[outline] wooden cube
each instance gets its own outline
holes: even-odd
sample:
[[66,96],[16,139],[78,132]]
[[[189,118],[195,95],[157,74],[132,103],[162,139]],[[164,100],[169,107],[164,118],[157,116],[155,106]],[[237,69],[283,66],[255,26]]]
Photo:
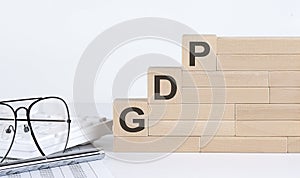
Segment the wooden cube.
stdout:
[[113,112],[113,130],[114,136],[148,136],[148,116],[149,110],[148,108],[147,99],[116,99],[115,101],[114,99]]
[[181,103],[181,97],[182,69],[179,67],[150,67],[148,70],[148,102],[151,103]]
[[182,63],[185,71],[186,70],[201,70],[203,71],[216,70],[216,61],[217,41],[217,37],[214,35],[183,35],[182,44]]

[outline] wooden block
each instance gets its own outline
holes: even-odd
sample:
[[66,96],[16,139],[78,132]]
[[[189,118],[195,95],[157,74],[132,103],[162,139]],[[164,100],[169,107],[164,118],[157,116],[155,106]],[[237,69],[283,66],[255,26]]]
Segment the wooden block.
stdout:
[[270,103],[300,103],[300,88],[270,88]]
[[148,136],[148,115],[149,111],[147,101],[147,99],[115,99],[114,101],[113,112],[113,130],[114,136]]
[[290,136],[300,136],[300,121],[237,121],[236,124],[236,135],[239,136]]
[[300,55],[219,55],[217,56],[218,66],[218,70],[234,70],[238,71],[243,70],[281,70],[279,71],[288,70],[300,70]]
[[182,88],[182,102],[185,103],[269,103],[269,89],[267,88]]
[[300,38],[296,37],[288,37],[286,38],[282,37],[276,38],[278,37],[220,37],[217,39],[218,53],[219,54],[300,54]]
[[150,110],[149,115],[149,120],[204,120],[234,120],[234,104],[150,104],[149,107]]
[[280,120],[284,121],[291,120],[300,120],[300,104],[237,104],[236,107],[236,119],[239,120],[250,120],[248,121],[255,120]]
[[221,136],[234,136],[235,134],[235,122],[233,121],[149,121],[149,135],[152,136],[206,136],[212,136],[216,135]]
[[205,146],[200,148],[201,152],[216,152],[243,153],[285,153],[287,152],[287,148],[286,146],[287,142],[287,138],[285,137],[215,137]]
[[268,72],[264,71],[263,72],[259,71],[233,71],[235,72],[227,71],[223,72],[219,71],[215,72],[189,71],[183,71],[182,83],[182,87],[268,87]]
[[[217,37],[214,35],[183,35],[182,44],[182,63],[185,70],[200,70],[205,71],[212,70],[216,70],[216,61],[217,41]],[[207,54],[205,54],[206,50],[200,45],[206,44],[209,46],[209,50]]]
[[292,71],[274,71],[269,73],[269,78],[270,86],[273,87],[300,87],[300,72]]
[[289,154],[290,153],[300,153],[300,137],[288,137],[288,146],[287,146]]
[[200,138],[198,137],[187,137],[189,138],[181,137],[114,137],[114,151],[119,152],[199,152],[200,150]]
[[182,76],[182,72],[181,68],[177,67],[150,67],[148,70],[148,102],[151,103],[181,103],[181,90]]

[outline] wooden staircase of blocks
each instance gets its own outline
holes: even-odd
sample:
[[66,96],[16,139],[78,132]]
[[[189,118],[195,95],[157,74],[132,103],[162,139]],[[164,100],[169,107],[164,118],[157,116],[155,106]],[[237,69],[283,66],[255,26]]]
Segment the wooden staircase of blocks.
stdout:
[[254,38],[218,37],[214,35],[184,35],[182,42],[182,68],[170,67],[151,67],[148,71],[148,99],[115,99],[114,104],[114,150],[118,152],[220,152],[295,153],[300,152],[300,38],[282,38],[264,37]]

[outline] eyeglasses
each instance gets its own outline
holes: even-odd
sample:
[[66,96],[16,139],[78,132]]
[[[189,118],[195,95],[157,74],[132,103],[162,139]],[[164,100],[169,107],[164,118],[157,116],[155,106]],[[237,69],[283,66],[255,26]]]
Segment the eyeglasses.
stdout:
[[[33,140],[34,144],[42,156],[48,155],[54,152],[65,151],[69,140],[71,119],[70,118],[69,109],[66,103],[62,98],[53,96],[49,97],[45,97],[21,99],[4,101],[0,101],[0,158],[1,162],[3,162],[10,152],[14,143],[16,138],[16,134],[18,129],[22,129],[22,135],[29,133]],[[27,106],[23,106],[24,102],[29,103]],[[26,111],[22,116],[21,110]],[[22,105],[17,106],[21,101]],[[18,139],[22,140],[22,136]],[[57,114],[58,110],[61,113]],[[41,113],[36,111],[43,111]],[[21,114],[20,118],[17,116]],[[60,135],[56,135],[57,132]],[[24,123],[20,125],[23,121]]]

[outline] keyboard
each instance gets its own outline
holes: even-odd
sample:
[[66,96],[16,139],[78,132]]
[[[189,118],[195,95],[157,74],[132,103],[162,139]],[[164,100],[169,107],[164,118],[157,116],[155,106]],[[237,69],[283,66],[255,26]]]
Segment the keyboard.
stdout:
[[[94,141],[101,138],[103,136],[112,133],[112,120],[109,120],[104,117],[71,117],[71,124],[69,141],[67,147],[68,148]],[[8,156],[9,158],[24,159],[41,156],[35,145],[31,136],[30,132],[23,132],[24,123],[18,125],[16,136],[12,149]],[[62,148],[65,144],[64,140],[61,136],[66,134],[67,130],[64,128],[58,128],[56,127],[55,131],[49,129],[51,124],[56,124],[52,122],[41,122],[37,125],[34,126],[40,129],[33,129],[40,132],[34,134],[39,134],[39,143],[44,145],[43,149],[45,149],[47,153],[53,153],[57,152],[57,148]],[[0,144],[0,150],[6,149],[7,147]],[[55,119],[63,119],[58,116],[52,117]],[[1,133],[4,128],[0,124]],[[0,143],[4,141],[1,141],[2,137],[0,135]]]

